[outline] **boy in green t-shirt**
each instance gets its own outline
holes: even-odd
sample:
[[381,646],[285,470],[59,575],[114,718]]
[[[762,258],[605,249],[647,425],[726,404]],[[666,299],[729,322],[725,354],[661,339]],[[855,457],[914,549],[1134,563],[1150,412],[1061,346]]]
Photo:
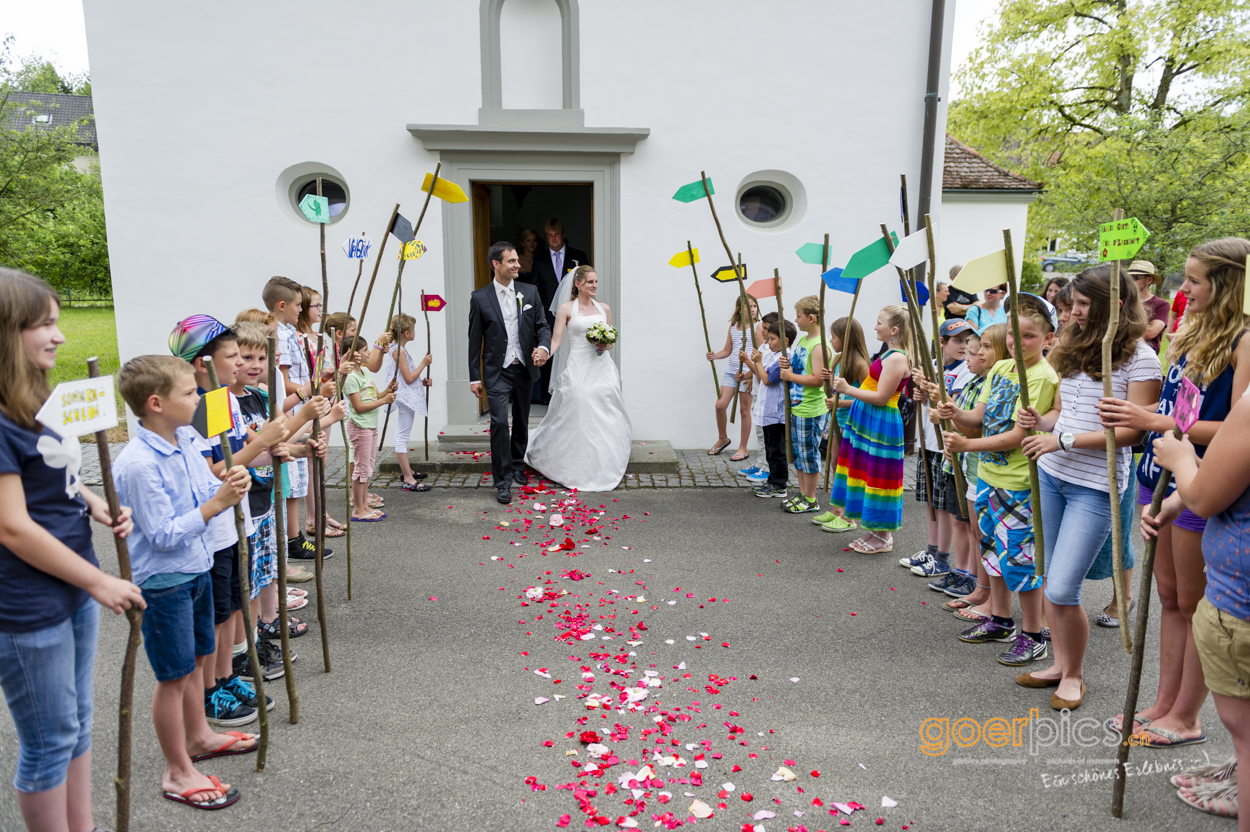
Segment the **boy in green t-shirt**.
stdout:
[[783,503],[783,511],[796,514],[817,511],[819,507],[815,497],[819,478],[820,466],[819,446],[822,436],[828,431],[830,415],[825,403],[822,378],[812,368],[829,367],[829,362],[821,348],[819,326],[819,300],[815,295],[802,298],[795,304],[797,327],[804,333],[791,347],[789,357],[783,356],[779,359],[782,380],[789,383],[791,410],[791,437],[795,465],[801,493]]
[[385,519],[386,513],[368,507],[368,484],[375,466],[378,422],[378,410],[395,401],[397,384],[392,382],[384,394],[379,396],[374,376],[364,364],[366,356],[362,354],[370,345],[362,338],[355,335],[345,346],[345,354],[352,355],[357,363],[356,369],[347,375],[343,383],[343,393],[349,403],[348,421],[346,427],[354,458],[354,464],[351,473],[352,501],[353,505],[351,521],[374,522]]
[[[1016,424],[1020,387],[1013,358],[997,362],[988,374],[975,409],[961,410],[948,401],[939,406],[940,417],[953,420],[959,430],[981,430],[981,438],[967,439],[962,433],[943,432],[946,448],[951,453],[972,451],[980,453],[976,506],[981,537],[982,559],[989,576],[992,617],[959,634],[961,640],[972,643],[996,641],[1014,644],[998,660],[1007,666],[1023,666],[1048,655],[1041,633],[1041,579],[1034,575],[1034,537],[1029,465],[1020,447],[1028,432]],[[1019,295],[1020,329],[1030,404],[1044,413],[1053,406],[1059,382],[1056,372],[1043,357],[1043,351],[1053,338],[1056,317],[1052,305],[1032,294]],[[1019,592],[1023,619],[1021,633],[1015,635],[1011,609],[1011,592]],[[1007,346],[1014,350],[1010,333]]]

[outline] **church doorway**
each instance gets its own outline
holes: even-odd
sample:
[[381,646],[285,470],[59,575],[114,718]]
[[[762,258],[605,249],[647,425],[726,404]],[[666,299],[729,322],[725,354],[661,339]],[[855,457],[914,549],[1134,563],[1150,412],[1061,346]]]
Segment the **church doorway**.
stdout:
[[[487,259],[488,248],[495,242],[509,241],[524,255],[523,238],[529,239],[531,230],[535,238],[534,260],[550,255],[543,226],[551,219],[559,219],[564,225],[564,233],[568,246],[587,252],[590,264],[594,264],[594,188],[591,182],[536,183],[532,182],[471,182],[474,262],[474,289],[481,288],[493,279],[493,271]],[[487,411],[487,401],[483,397],[478,403],[479,417]],[[524,256],[521,279],[532,283],[527,277]]]

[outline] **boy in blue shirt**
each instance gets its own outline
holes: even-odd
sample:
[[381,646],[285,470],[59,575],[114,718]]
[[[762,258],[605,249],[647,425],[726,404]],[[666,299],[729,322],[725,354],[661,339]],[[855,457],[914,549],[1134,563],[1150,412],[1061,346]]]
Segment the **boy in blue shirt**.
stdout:
[[192,367],[184,360],[171,356],[141,356],[126,363],[117,376],[120,393],[138,418],[131,440],[113,464],[113,474],[120,503],[134,507],[135,528],[129,540],[134,583],[142,588],[147,607],[142,626],[144,648],[157,680],[152,703],[153,722],[166,764],[162,779],[163,797],[197,808],[216,809],[238,802],[238,790],[196,770],[192,761],[256,750],[256,736],[233,731],[228,737],[212,732],[205,718],[199,681],[205,661],[214,653],[213,599],[210,573],[214,555],[206,533],[210,519],[240,503],[251,487],[247,468],[235,465],[219,484],[194,443],[194,430],[189,427],[199,399]]

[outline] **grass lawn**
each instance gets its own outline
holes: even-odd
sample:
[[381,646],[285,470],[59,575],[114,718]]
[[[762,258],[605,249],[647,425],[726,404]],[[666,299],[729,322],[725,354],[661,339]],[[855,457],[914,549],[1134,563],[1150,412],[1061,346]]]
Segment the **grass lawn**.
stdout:
[[[89,357],[98,357],[101,375],[115,375],[120,367],[114,312],[112,308],[66,308],[61,309],[59,326],[68,341],[57,349],[57,363],[55,368],[49,372],[49,380],[53,387],[60,382],[85,378],[88,374],[86,362]],[[124,419],[124,405],[119,394],[117,400],[119,416]]]

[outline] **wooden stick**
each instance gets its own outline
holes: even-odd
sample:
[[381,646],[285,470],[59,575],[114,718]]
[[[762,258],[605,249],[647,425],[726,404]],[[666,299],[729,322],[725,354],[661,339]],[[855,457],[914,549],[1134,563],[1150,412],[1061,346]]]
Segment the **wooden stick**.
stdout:
[[[828,232],[824,236],[819,297],[818,323],[820,330],[822,353],[831,359],[826,337],[825,298],[826,285],[822,276],[828,270],[830,246]],[[833,445],[835,440],[840,450],[841,438],[841,431],[836,412],[831,412],[830,432],[826,447],[826,455],[823,488],[829,495],[829,483],[835,455]],[[824,391],[827,399],[835,396],[831,380],[824,383]],[[839,361],[845,361],[846,339],[844,336],[843,354]]]
[[[274,508],[275,535],[277,542],[278,619],[285,683],[288,700],[289,722],[294,725],[299,722],[299,700],[290,657],[289,616],[287,604],[287,549],[285,515],[285,499],[283,493],[283,465],[275,461],[273,467],[272,499]],[[269,415],[271,420],[276,419],[281,409],[279,403],[280,377],[277,366],[277,341],[273,334],[268,339],[268,367]],[[250,619],[247,623],[250,628]]]
[[[118,717],[118,770],[114,782],[117,800],[115,824],[118,832],[128,832],[130,812],[130,779],[132,756],[132,740],[134,680],[138,649],[142,641],[141,630],[143,611],[132,605],[126,612],[130,630],[123,662]],[[102,482],[111,518],[115,524],[121,513],[111,470],[111,458],[106,432],[102,430],[95,433]],[[132,581],[132,571],[127,541],[113,534],[118,558],[119,575],[123,580]],[[89,377],[96,378],[100,376],[97,356],[87,359]]]
[[[1112,815],[1117,818],[1123,817],[1123,806],[1128,758],[1142,675],[1146,635],[1148,625],[1153,567],[1158,540],[1157,535],[1146,542],[1144,558],[1138,568],[1141,574],[1135,632],[1135,641],[1124,708],[1122,712],[1121,740],[1117,753],[1116,776],[1113,782]],[[1162,468],[1153,494],[1150,511],[1152,516],[1158,516],[1172,478],[1172,472]],[[1178,440],[1183,438],[1182,431],[1174,427],[1174,434]],[[1114,512],[1118,514],[1119,507],[1115,506]]]
[[[935,241],[931,216],[927,213],[924,218],[927,238],[930,264],[929,275],[929,303],[936,348],[940,349],[939,329],[936,296],[936,264]],[[951,460],[958,496],[958,515],[962,521],[968,518],[965,494],[967,489],[964,473],[956,453]],[[944,383],[938,385],[942,403],[949,401]],[[941,427],[943,431],[953,430],[950,420],[942,420]]]
[[[1017,284],[1015,273],[1014,249],[1010,229],[1003,229],[1005,257],[1009,291],[1009,311],[1021,409],[1027,409],[1030,405],[1027,377],[1019,325],[1019,304]],[[1032,518],[1035,536],[1035,577],[1044,576],[1045,560],[1041,505],[1037,461],[1030,459],[1029,464]],[[1118,516],[1119,507],[1116,505],[1113,515]]]
[[382,237],[377,256],[362,306],[361,314],[356,333],[361,334],[366,331],[364,326],[372,292],[382,260],[387,240],[393,227],[401,204],[396,203]]
[[[709,207],[721,241],[735,271],[735,275],[739,290],[743,313],[740,317],[741,327],[744,331],[743,346],[747,341],[747,333],[750,332],[751,350],[755,350],[754,327],[754,321],[750,320],[749,305],[742,272],[741,254],[735,262],[733,252],[729,247],[713,203],[712,195],[705,172],[701,172],[701,177]],[[735,390],[731,413],[731,423],[736,415],[737,408],[738,390],[741,383],[735,384]]]
[[[923,335],[923,330],[917,301],[914,295],[914,282],[910,279],[911,275],[896,267],[903,289],[911,322],[916,335],[915,340],[923,373],[929,383],[936,383],[933,361],[928,349],[928,345]],[[921,408],[916,406],[917,438],[921,452],[921,465],[925,481],[926,502],[931,521],[936,522],[936,511],[932,505],[933,474],[924,437],[924,426],[920,424]],[[880,227],[891,255],[895,249],[886,224],[882,223]],[[935,431],[938,452],[944,452],[943,441],[940,432]]]
[[[855,322],[855,311],[860,293],[865,279],[861,277],[857,282],[848,316],[848,322]],[[854,333],[854,327],[848,323],[843,345],[843,356],[850,356]],[[850,383],[852,370],[845,358],[841,361],[840,368],[842,377]],[[836,422],[836,414],[841,393],[835,391],[833,397],[833,406],[832,411]],[[832,503],[832,496],[830,491],[830,498]]]
[[[428,434],[429,418],[428,414],[429,386],[428,384],[424,386],[425,407],[426,411],[424,419],[425,462],[429,460],[429,443]],[[430,323],[425,292],[421,290],[421,305],[427,328],[427,355],[432,354],[432,343]],[[426,380],[431,379],[431,365],[427,365],[426,372]]]
[[[1129,627],[1125,579],[1123,571],[1123,543],[1117,468],[1117,444],[1115,428],[1109,427],[1105,429],[1109,496],[1111,507],[1111,529],[1113,576],[1122,644],[1126,654],[1134,653],[1132,636]],[[1112,398],[1113,353],[1120,315],[1120,260],[1113,260],[1110,282],[1110,301],[1108,322],[1102,345],[1102,369],[1104,397]],[[1118,207],[1113,214],[1113,219],[1118,221],[1123,218],[1124,211]]]
[[[694,255],[691,242],[688,240],[687,246],[696,292],[698,298],[706,345],[708,354],[712,352],[705,310],[694,261]],[[715,394],[719,399],[720,381],[716,373],[715,362],[709,362],[713,374]]]
[[[346,532],[345,539],[347,570],[347,598],[352,601],[352,522],[350,518],[352,512],[351,491],[350,443],[346,430],[346,418],[339,422],[344,449],[345,468],[344,489],[345,499]],[[345,374],[341,371],[343,356],[337,343],[335,349],[335,400],[342,397],[341,389]],[[354,300],[363,272],[363,257],[359,263],[358,274],[350,295],[346,314],[349,322],[354,304]],[[358,324],[356,336],[360,336],[360,328]],[[376,265],[374,274],[376,277]]]
[[[255,630],[251,625],[250,602],[250,566],[255,556],[246,532],[242,506],[237,502],[233,508],[238,539],[237,565],[242,619],[245,625],[248,661],[253,673],[253,680],[259,716],[259,735],[256,763],[256,771],[264,771],[266,762],[268,739],[268,720],[262,668],[256,649]],[[234,465],[228,428],[218,436],[227,474]],[[212,390],[220,388],[215,366],[211,359],[204,362]]]
[[[317,515],[314,519],[315,539],[315,577],[317,589],[317,603],[319,624],[322,637],[322,646],[325,672],[331,672],[329,653],[323,579],[323,570],[326,510],[325,505],[324,460],[314,454],[310,467],[312,474],[310,488],[314,490]],[[324,248],[324,223],[321,227],[321,258],[323,285],[323,305],[328,304],[328,294],[326,263]],[[321,435],[320,420],[318,416],[313,421],[311,437],[315,443]],[[316,371],[316,356],[309,352],[309,371]],[[318,372],[312,392],[316,394],[320,389],[322,381]],[[321,321],[321,336],[324,336],[325,315]],[[318,345],[324,351],[324,346],[319,337]],[[317,186],[320,195],[321,182],[319,178]]]
[[[778,323],[783,355],[788,355],[788,347],[784,324],[784,307],[782,299],[782,290],[779,269],[774,268],[774,280],[775,294],[778,306]],[[787,461],[792,464],[794,462],[790,423],[791,419],[791,404],[789,395],[788,386],[783,386],[783,398],[785,414],[785,420],[784,440],[786,444],[786,451]],[[823,354],[827,360],[828,354],[826,350]]]

